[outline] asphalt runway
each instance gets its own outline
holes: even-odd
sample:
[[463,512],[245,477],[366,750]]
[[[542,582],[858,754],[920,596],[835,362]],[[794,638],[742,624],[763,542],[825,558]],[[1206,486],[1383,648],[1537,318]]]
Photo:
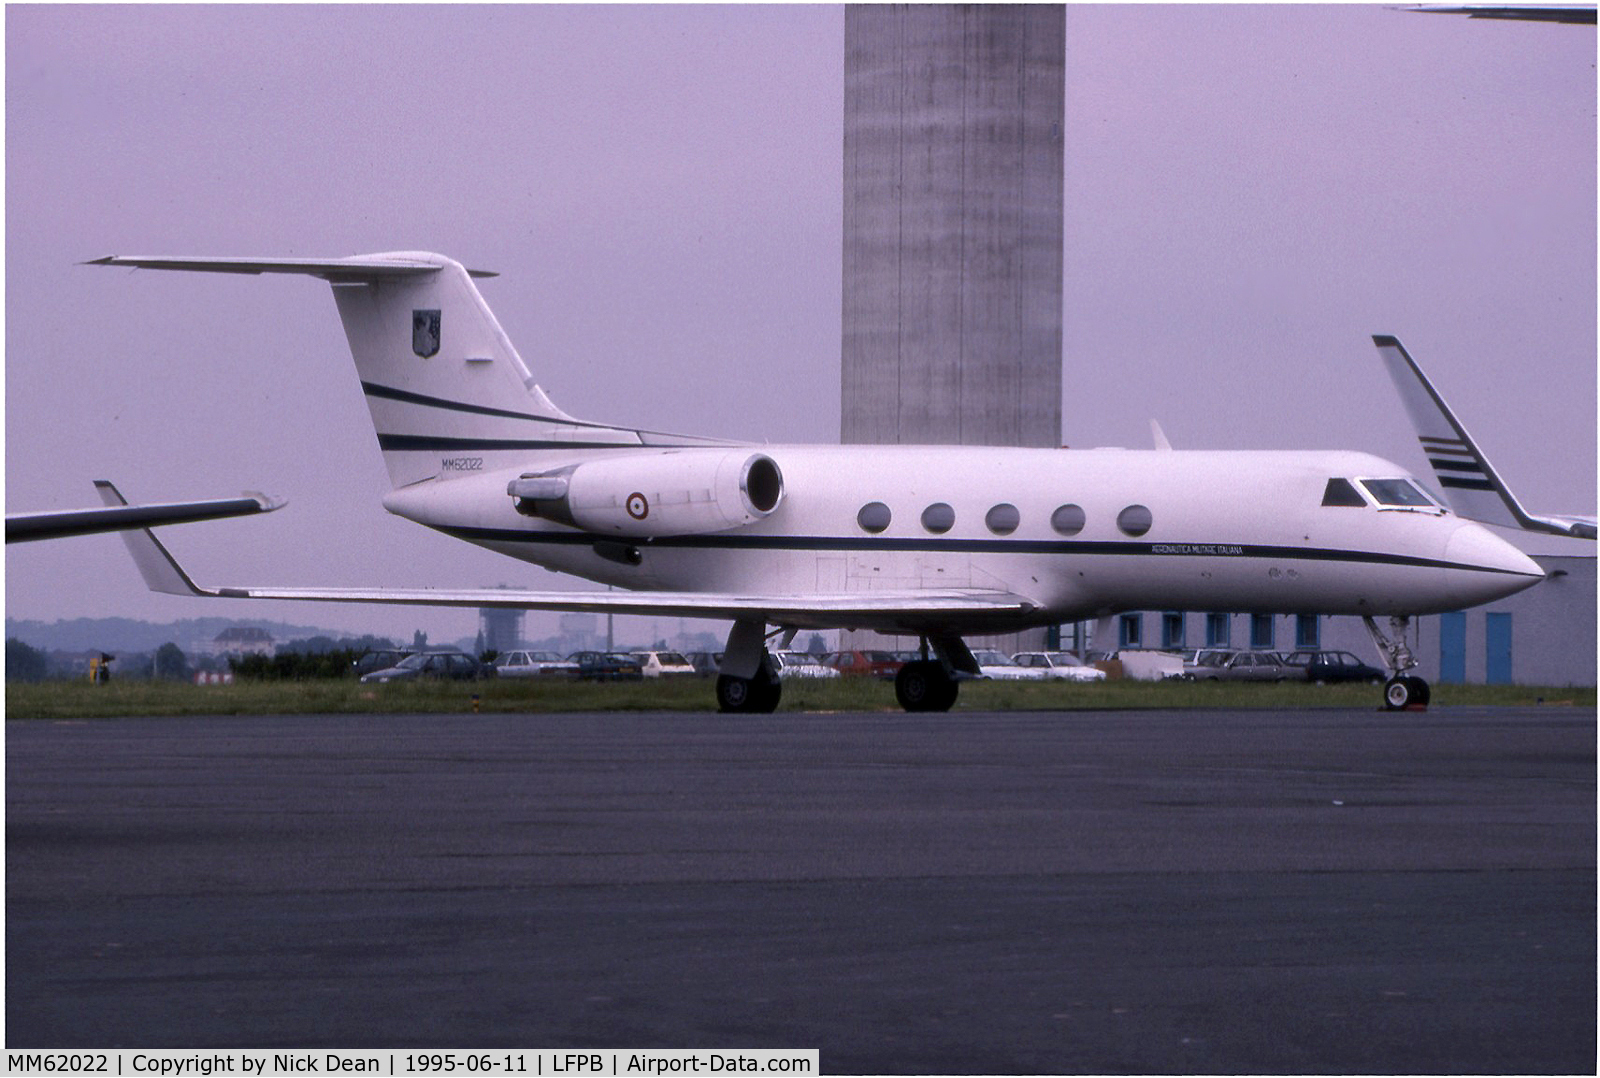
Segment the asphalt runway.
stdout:
[[1379,711],[697,715],[331,716],[6,723],[6,1040],[9,1047],[535,1047],[819,1048],[826,1073],[1593,1073],[1596,1061],[1596,712],[1554,707]]

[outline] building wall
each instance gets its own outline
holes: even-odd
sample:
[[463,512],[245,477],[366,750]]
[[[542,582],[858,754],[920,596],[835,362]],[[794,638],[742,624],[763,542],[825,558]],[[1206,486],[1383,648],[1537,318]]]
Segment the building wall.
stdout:
[[845,9],[845,76],[842,442],[877,444],[970,444],[1054,446],[1060,443],[1065,10],[1057,5],[852,5]]
[[[1597,585],[1595,556],[1532,555],[1547,573],[1547,580],[1510,598],[1463,612],[1465,683],[1481,685],[1492,680],[1490,615],[1510,618],[1498,624],[1510,634],[1509,681],[1514,684],[1556,687],[1597,685]],[[1106,651],[1122,646],[1123,618],[1137,617],[1144,648],[1168,648],[1165,618],[1181,618],[1183,648],[1208,647],[1206,614],[1147,611],[1119,617],[1113,623],[1119,638],[1107,644],[1092,641],[1093,623],[1085,623],[1075,637],[1073,625],[1062,627],[1062,646],[1071,650],[1080,639],[1083,647]],[[1412,672],[1434,683],[1446,683],[1442,626],[1451,615],[1415,617],[1405,639],[1419,664]],[[1349,651],[1375,667],[1384,664],[1360,617],[1324,615],[1316,618],[1320,648]],[[1297,650],[1297,617],[1280,615],[1271,617],[1271,639],[1262,649],[1283,652]],[[1241,650],[1253,647],[1251,615],[1229,614],[1229,646]],[[1387,619],[1379,619],[1380,628],[1388,631]]]

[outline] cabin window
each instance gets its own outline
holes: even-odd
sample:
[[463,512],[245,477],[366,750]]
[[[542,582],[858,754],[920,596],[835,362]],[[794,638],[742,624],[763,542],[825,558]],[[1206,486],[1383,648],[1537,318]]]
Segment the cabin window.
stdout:
[[881,502],[872,502],[862,507],[858,513],[858,524],[866,532],[876,534],[884,532],[889,526],[893,517],[888,506]]
[[1408,507],[1432,507],[1432,502],[1415,487],[1404,479],[1364,479],[1360,482],[1380,505]]
[[948,503],[935,503],[926,507],[921,516],[921,521],[924,528],[929,532],[935,534],[942,534],[947,532],[953,527],[955,520],[955,514],[953,509]]
[[1321,504],[1325,506],[1346,507],[1365,507],[1367,503],[1349,480],[1341,478],[1330,478],[1327,483]]
[[1145,535],[1151,528],[1153,521],[1151,512],[1146,506],[1135,504],[1127,507],[1119,513],[1117,520],[1118,527],[1125,534],[1131,537],[1137,537]]
[[996,505],[989,510],[985,518],[986,525],[991,532],[998,535],[1008,535],[1015,531],[1020,523],[1020,513],[1014,505],[1007,503],[1002,503]]
[[1052,515],[1051,522],[1053,529],[1058,533],[1064,536],[1072,536],[1078,534],[1084,528],[1086,521],[1086,515],[1083,509],[1078,505],[1069,503],[1058,507]]

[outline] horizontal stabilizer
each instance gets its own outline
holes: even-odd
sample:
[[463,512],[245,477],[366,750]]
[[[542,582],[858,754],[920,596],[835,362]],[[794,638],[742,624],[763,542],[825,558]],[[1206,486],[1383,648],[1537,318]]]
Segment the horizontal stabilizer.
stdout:
[[[97,481],[107,508],[84,509],[8,515],[6,519],[6,543],[23,542],[234,517],[274,511],[286,503],[282,501],[249,491],[237,498],[129,506],[108,481]],[[115,500],[107,499],[106,490],[115,494]]]
[[[287,259],[281,258],[109,256],[82,263],[89,265],[171,270],[244,274],[280,273],[309,275],[331,280],[369,280],[387,277],[408,277],[438,272],[443,267],[441,263],[425,257],[397,254],[363,256],[329,259]],[[492,271],[467,270],[470,276],[481,278],[497,276]]]

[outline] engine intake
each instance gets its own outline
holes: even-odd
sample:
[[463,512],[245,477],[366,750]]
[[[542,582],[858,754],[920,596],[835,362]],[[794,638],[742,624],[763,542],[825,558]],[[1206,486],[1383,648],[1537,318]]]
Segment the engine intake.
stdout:
[[717,532],[749,524],[769,516],[781,503],[784,491],[781,470],[768,455],[740,450],[686,449],[594,460],[547,472],[526,474],[510,482],[506,490],[519,513],[574,526],[592,532],[636,538]]

